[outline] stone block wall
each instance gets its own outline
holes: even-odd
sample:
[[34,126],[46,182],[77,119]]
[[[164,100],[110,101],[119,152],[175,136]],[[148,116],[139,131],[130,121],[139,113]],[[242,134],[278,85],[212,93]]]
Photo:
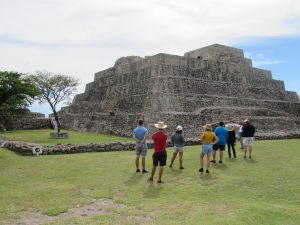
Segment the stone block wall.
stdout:
[[[199,134],[199,127],[207,123],[216,123],[220,121],[238,122],[247,118],[252,119],[263,132],[272,132],[272,127],[278,130],[277,123],[288,133],[298,132],[293,123],[297,125],[300,117],[300,104],[296,93],[285,90],[283,81],[273,80],[271,71],[254,68],[250,59],[243,58],[243,50],[220,45],[214,45],[189,52],[182,56],[160,53],[152,56],[140,57],[132,56],[119,58],[113,67],[95,74],[95,80],[87,85],[85,92],[76,96],[70,106],[63,109],[60,113],[62,126],[69,129],[107,133],[130,136],[138,118],[143,117],[151,128],[159,120],[163,120],[172,126],[184,122],[187,136],[192,137]],[[271,124],[267,126],[260,126],[261,118],[265,119]]]
[[15,116],[11,116],[11,117],[0,115],[0,123],[4,126],[7,131],[12,130],[23,130],[40,129],[44,129],[51,128],[51,123],[49,118],[45,118],[45,115],[40,113],[30,113],[32,114],[21,116],[23,115]]

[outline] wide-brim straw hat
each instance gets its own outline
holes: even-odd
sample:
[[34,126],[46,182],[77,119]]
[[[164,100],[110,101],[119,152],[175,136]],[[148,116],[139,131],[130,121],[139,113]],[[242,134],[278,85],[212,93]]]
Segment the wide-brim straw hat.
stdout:
[[231,124],[226,124],[225,128],[229,131],[232,131],[236,128]]
[[163,129],[167,128],[167,125],[163,123],[165,122],[160,121],[156,124],[154,124],[155,127],[159,129]]
[[206,125],[202,127],[206,130],[210,130],[211,131],[212,130],[212,126],[210,124],[206,124]]

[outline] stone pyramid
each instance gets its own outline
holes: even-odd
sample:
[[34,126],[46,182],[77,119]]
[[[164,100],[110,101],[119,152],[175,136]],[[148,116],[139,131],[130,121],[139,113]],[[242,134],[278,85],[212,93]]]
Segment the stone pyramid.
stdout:
[[161,53],[151,56],[142,57],[134,56],[122,57],[116,61],[114,66],[105,70],[96,73],[93,82],[87,84],[84,93],[76,95],[71,105],[62,109],[59,113],[62,125],[66,129],[95,132],[128,136],[132,136],[132,130],[136,125],[137,119],[143,118],[147,127],[153,132],[154,124],[160,120],[168,124],[168,132],[173,132],[177,124],[181,124],[184,128],[184,134],[188,137],[199,137],[203,125],[207,123],[215,124],[220,121],[237,123],[242,120],[250,119],[256,127],[258,136],[293,136],[300,133],[300,106],[299,99],[296,93],[285,90],[284,82],[272,79],[272,72],[253,67],[250,59],[245,58],[242,50],[217,44],[188,52],[181,56]]

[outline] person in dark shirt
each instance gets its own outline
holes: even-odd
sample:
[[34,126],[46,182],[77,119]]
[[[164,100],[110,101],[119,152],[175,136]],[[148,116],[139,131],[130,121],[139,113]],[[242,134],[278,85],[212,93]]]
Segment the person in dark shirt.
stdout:
[[150,182],[152,182],[156,171],[156,166],[157,168],[158,164],[160,165],[159,172],[159,176],[158,183],[160,184],[164,182],[161,180],[163,173],[164,166],[166,165],[167,156],[166,147],[167,135],[165,132],[165,128],[168,126],[163,123],[165,122],[157,122],[159,123],[155,124],[155,127],[159,130],[152,135],[152,139],[154,144],[154,152],[152,158],[153,156],[153,164],[151,176],[149,179]]
[[235,144],[236,140],[236,135],[234,126],[232,124],[228,124],[225,126],[228,131],[227,141],[228,153],[229,158],[231,158],[231,147],[232,149],[232,150],[234,158],[236,158]]
[[243,143],[245,150],[244,158],[247,158],[247,152],[249,155],[249,159],[251,159],[252,155],[254,137],[255,131],[255,127],[248,121],[250,120],[245,120],[243,128],[243,133],[242,131],[243,139]]
[[183,160],[184,144],[185,140],[183,135],[182,133],[183,129],[181,125],[177,125],[175,133],[172,135],[171,140],[172,144],[173,142],[174,147],[174,151],[173,156],[171,160],[170,167],[172,168],[173,163],[175,160],[178,152],[179,154],[179,159],[180,169],[184,169],[183,164]]

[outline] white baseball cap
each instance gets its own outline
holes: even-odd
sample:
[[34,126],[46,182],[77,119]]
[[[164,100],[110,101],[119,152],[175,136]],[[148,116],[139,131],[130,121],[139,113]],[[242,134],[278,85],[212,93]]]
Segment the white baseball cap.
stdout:
[[180,125],[179,124],[176,128],[176,130],[181,131],[183,130],[182,126]]

